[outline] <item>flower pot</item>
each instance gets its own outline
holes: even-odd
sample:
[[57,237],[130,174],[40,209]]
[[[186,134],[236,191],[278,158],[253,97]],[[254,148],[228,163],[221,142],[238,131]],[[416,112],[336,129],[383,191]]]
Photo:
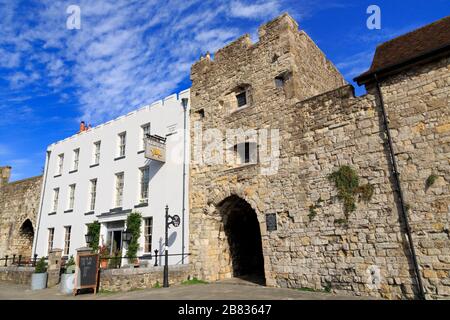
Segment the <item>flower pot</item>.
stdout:
[[61,293],[68,294],[72,294],[74,288],[74,284],[75,274],[73,273],[66,273],[61,275],[60,290]]
[[48,274],[46,273],[34,273],[32,274],[31,283],[31,290],[36,290],[45,289],[47,286],[47,278]]
[[106,269],[108,266],[108,260],[106,259],[101,259],[101,267],[102,269]]

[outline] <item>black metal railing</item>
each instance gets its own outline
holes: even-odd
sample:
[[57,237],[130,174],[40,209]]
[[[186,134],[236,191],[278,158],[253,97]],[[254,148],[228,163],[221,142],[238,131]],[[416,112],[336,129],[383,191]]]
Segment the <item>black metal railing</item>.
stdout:
[[[158,266],[158,257],[165,257],[164,253],[160,254],[158,250],[154,250],[154,254],[149,253],[141,256],[131,257],[126,257],[119,255],[112,256],[100,257],[100,265],[102,269],[119,269],[125,267],[141,267],[141,262],[144,261],[154,260],[153,266]],[[185,257],[190,255],[190,253],[185,253],[183,254],[168,254],[168,256],[183,256]],[[127,264],[122,263],[126,260]]]
[[[9,254],[11,255],[6,255],[2,258],[0,258],[0,266],[3,267],[11,266],[26,267],[35,267],[37,262],[40,258],[39,259],[37,254],[36,254],[32,257],[15,254]],[[48,260],[48,257],[44,257],[45,260]]]
[[[154,254],[149,253],[144,255],[135,257],[119,256],[119,255],[103,257],[99,257],[100,263],[102,269],[117,269],[125,267],[140,267],[142,266],[141,262],[146,261],[152,261],[152,266],[159,266],[159,258],[163,258],[165,255],[163,251],[161,255],[159,250],[154,250]],[[15,254],[7,255],[0,259],[0,267],[14,266],[21,267],[35,267],[37,262],[42,258],[36,254],[32,257]],[[169,253],[168,256],[171,257],[175,256],[186,257],[190,255],[190,253],[178,254],[180,253]],[[63,256],[61,259],[61,267],[63,268],[68,260],[68,256]],[[48,255],[43,258],[48,262]],[[107,260],[106,264],[101,262]],[[150,266],[147,262],[146,266]],[[123,264],[125,260],[126,264]]]

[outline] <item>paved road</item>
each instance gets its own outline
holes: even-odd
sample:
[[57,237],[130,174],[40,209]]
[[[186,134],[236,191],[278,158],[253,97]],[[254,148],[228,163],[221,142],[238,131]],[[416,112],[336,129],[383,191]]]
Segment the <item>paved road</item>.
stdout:
[[128,299],[137,300],[244,300],[248,299],[257,300],[330,300],[361,299],[360,297],[338,296],[329,293],[313,292],[308,292],[291,289],[277,288],[271,288],[255,285],[248,285],[231,281],[218,283],[174,286],[168,288],[158,288],[116,293],[82,294],[75,297],[60,293],[57,288],[46,289],[35,291],[31,291],[28,286],[0,282],[0,299],[3,300],[59,300],[63,299],[90,300],[106,300],[117,299],[124,300]]

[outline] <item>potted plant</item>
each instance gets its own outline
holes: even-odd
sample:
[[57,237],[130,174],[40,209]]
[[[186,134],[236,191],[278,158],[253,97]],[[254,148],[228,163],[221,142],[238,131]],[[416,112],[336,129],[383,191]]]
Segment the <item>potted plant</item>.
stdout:
[[32,274],[31,283],[31,288],[32,290],[36,290],[45,289],[47,285],[47,264],[44,257],[42,257],[36,264],[35,268],[35,272]]
[[65,265],[65,272],[61,275],[60,290],[63,293],[67,294],[71,294],[74,287],[75,271],[75,263],[74,259],[72,255]]
[[106,269],[108,265],[108,259],[107,259],[109,256],[109,252],[108,248],[104,245],[102,245],[99,249],[100,262],[101,266],[102,269]]

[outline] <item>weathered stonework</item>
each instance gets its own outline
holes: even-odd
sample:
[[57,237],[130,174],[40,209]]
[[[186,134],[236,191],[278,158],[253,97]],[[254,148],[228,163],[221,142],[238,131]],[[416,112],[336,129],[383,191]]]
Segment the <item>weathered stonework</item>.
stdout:
[[[140,268],[126,268],[118,269],[102,270],[100,274],[100,290],[111,291],[126,291],[150,288],[163,285],[163,266],[158,267]],[[170,266],[169,271],[169,285],[180,284],[181,282],[189,279],[190,271],[189,265],[177,265],[175,266]]]
[[11,167],[0,167],[0,174],[1,178],[0,187],[0,257],[7,255],[21,255],[25,258],[31,257],[31,253],[38,211],[42,180],[42,176],[35,177],[19,181],[8,183],[10,175]]
[[[216,129],[224,134],[226,129],[280,129],[280,164],[276,175],[262,175],[259,164],[230,169],[229,165],[199,163],[195,147],[196,133],[191,133],[192,157],[190,185],[190,231],[193,275],[211,281],[233,277],[236,259],[227,225],[231,216],[238,214],[243,201],[252,207],[259,223],[264,263],[265,283],[270,286],[323,289],[329,287],[336,292],[398,299],[416,297],[417,289],[395,188],[378,99],[373,88],[369,86],[367,95],[355,98],[352,86],[347,85],[333,66],[288,16],[284,15],[261,28],[259,43],[251,44],[246,36],[216,52],[213,61],[207,57],[192,66],[191,113],[191,128]],[[428,297],[435,298],[449,297],[450,244],[449,235],[450,123],[449,119],[450,59],[444,58],[393,77],[381,85],[385,100],[404,192],[410,208],[409,212],[417,254]],[[346,222],[342,204],[336,197],[337,190],[327,177],[344,164],[355,168],[362,184],[368,183],[374,187],[374,195],[368,203],[360,201]],[[244,84],[251,89],[251,105],[243,110],[234,111],[229,94]],[[277,213],[277,231],[267,231],[266,214]],[[276,86],[274,78],[287,70],[292,75],[281,88]],[[425,191],[425,181],[433,173],[439,177],[433,186]],[[315,216],[311,216],[311,205],[315,208]]]
[[35,268],[33,267],[27,267],[7,266],[9,267],[0,266],[0,281],[4,282],[8,282],[16,284],[31,285],[31,279],[32,275],[34,272]]

